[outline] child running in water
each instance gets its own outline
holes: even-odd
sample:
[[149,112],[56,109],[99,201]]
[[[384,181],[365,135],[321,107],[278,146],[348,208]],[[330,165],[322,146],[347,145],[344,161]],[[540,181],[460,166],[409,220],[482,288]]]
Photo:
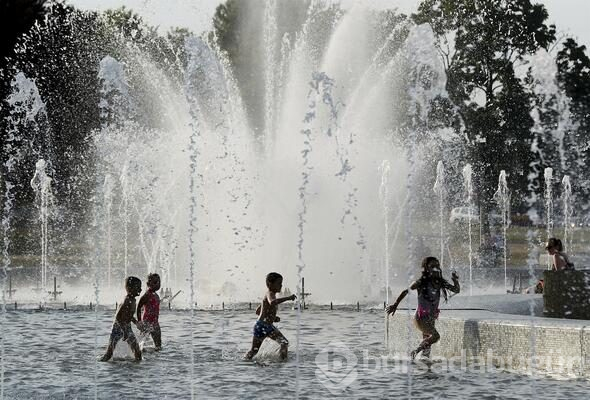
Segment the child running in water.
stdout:
[[142,333],[149,334],[152,336],[156,351],[161,350],[161,331],[159,323],[159,318],[160,298],[156,292],[160,289],[161,282],[160,277],[157,273],[152,273],[148,275],[147,284],[148,288],[146,292],[140,299],[137,308],[137,313],[138,327]]
[[121,338],[128,343],[134,353],[136,362],[142,359],[141,352],[131,326],[131,322],[137,323],[134,317],[134,313],[136,308],[136,303],[135,299],[141,292],[141,279],[131,276],[125,280],[125,288],[128,294],[119,306],[116,312],[111,334],[106,352],[100,360],[107,361],[111,359],[115,346]]
[[[452,275],[453,284],[452,285],[442,277],[442,273],[439,262],[435,257],[426,257],[422,263],[422,276],[410,286],[410,290],[417,290],[418,294],[418,306],[414,318],[415,327],[422,332],[423,340],[417,348],[410,353],[413,360],[420,351],[424,357],[430,357],[431,346],[439,340],[440,336],[435,327],[435,322],[440,312],[439,307],[440,296],[442,291],[445,301],[448,299],[447,290],[457,293],[460,292],[458,277],[454,271]],[[393,305],[389,305],[386,309],[387,313],[393,315],[397,309],[398,305],[404,298],[408,294],[409,290],[405,289],[399,296]]]
[[245,359],[250,360],[257,354],[265,338],[269,337],[279,343],[280,347],[280,356],[284,361],[287,357],[288,349],[288,342],[284,335],[272,324],[280,320],[277,316],[277,305],[290,300],[292,301],[296,299],[295,295],[280,298],[276,298],[276,293],[281,292],[282,288],[283,277],[279,274],[275,272],[270,272],[266,278],[266,283],[268,290],[263,299],[261,305],[257,308],[256,312],[259,316],[253,328],[253,337],[251,350],[245,355]]

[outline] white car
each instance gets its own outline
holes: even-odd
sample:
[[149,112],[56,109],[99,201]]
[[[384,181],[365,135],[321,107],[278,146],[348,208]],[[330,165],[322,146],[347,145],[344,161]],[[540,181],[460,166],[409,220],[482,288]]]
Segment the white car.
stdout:
[[468,207],[457,207],[452,209],[449,220],[451,223],[468,222],[470,218],[472,223],[479,223],[479,210],[475,208],[471,207],[472,208]]
[[[452,223],[461,223],[468,222],[470,217],[472,223],[479,224],[480,218],[479,210],[477,208],[464,206],[465,207],[457,207],[452,209],[449,220]],[[489,212],[489,220],[495,222],[501,221],[502,217],[501,215],[494,211]]]

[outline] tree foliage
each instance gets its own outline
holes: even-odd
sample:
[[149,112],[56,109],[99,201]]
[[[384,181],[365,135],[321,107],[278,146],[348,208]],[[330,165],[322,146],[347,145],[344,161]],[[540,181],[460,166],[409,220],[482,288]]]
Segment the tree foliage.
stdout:
[[492,198],[500,170],[505,169],[509,174],[515,188],[526,188],[528,168],[532,160],[531,149],[532,140],[531,95],[526,88],[521,69],[525,67],[525,58],[542,48],[547,48],[555,39],[555,26],[545,24],[548,15],[543,5],[533,4],[528,0],[424,0],[420,5],[418,11],[413,17],[417,24],[428,23],[436,35],[436,44],[447,73],[447,91],[464,123],[469,160],[474,165],[482,209]]

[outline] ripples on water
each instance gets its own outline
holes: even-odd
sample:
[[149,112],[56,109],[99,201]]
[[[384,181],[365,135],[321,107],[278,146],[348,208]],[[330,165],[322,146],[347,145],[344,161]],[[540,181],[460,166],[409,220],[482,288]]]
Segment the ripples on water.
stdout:
[[[67,399],[94,398],[95,389],[94,370],[94,312],[79,311],[9,311],[2,333],[6,335],[5,364],[5,397],[9,399]],[[273,398],[292,399],[296,394],[294,343],[296,323],[294,310],[282,310],[279,327],[293,345],[288,362],[276,362],[276,345],[264,343],[259,363],[245,362],[240,359],[249,348],[255,314],[251,311],[198,311],[195,318],[195,398],[229,398],[250,399]],[[377,360],[384,354],[383,313],[378,311],[320,311],[308,310],[302,316],[300,398],[409,398],[408,375],[389,368],[378,368],[374,362],[356,364],[357,379],[344,390],[334,394],[325,388],[315,374],[322,374],[315,361],[317,355],[329,342],[338,340],[351,349],[359,360]],[[141,363],[134,363],[130,354],[121,360],[98,364],[97,398],[190,399],[190,312],[164,310],[161,315],[164,351],[157,353],[148,352]],[[539,399],[590,398],[590,384],[586,381],[536,378],[505,373],[478,374],[474,373],[431,373],[415,370],[412,376],[411,394],[416,399],[517,399],[533,397]],[[99,315],[98,354],[102,354],[108,340],[113,311],[100,311]]]

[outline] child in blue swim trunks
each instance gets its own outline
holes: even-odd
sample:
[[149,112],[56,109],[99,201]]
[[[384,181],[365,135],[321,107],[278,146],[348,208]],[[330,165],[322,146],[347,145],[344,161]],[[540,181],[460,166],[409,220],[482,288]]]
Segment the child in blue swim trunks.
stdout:
[[266,283],[268,290],[263,299],[261,305],[257,308],[256,312],[259,316],[253,328],[253,337],[251,350],[245,356],[246,360],[252,359],[258,352],[262,343],[267,337],[272,339],[279,343],[280,347],[280,356],[284,361],[287,357],[288,349],[288,342],[284,335],[272,324],[281,320],[277,315],[278,304],[288,301],[297,299],[295,295],[280,298],[276,298],[276,293],[281,292],[282,288],[283,277],[279,274],[275,272],[270,272],[266,278]]

